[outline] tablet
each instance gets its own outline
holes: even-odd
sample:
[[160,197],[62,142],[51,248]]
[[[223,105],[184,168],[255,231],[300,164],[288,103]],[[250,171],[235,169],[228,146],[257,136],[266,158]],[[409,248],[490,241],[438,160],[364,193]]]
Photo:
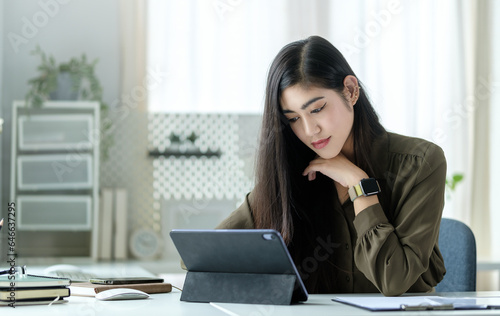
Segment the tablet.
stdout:
[[292,296],[292,302],[307,301],[308,294],[280,233],[275,230],[247,229],[212,230],[193,230],[179,229],[170,231],[171,238],[189,272],[204,272],[272,275],[290,275],[295,276],[295,284]]

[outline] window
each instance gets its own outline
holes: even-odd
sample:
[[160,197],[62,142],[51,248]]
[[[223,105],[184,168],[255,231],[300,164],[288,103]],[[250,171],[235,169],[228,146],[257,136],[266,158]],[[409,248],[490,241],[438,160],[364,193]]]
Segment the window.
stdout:
[[147,21],[148,35],[147,63],[149,68],[158,68],[167,73],[167,79],[149,93],[148,107],[150,111],[161,112],[201,112],[258,113],[262,112],[266,74],[271,60],[287,39],[283,37],[286,25],[284,15],[276,14],[284,10],[287,1],[176,1],[153,0],[148,3]]
[[[342,52],[364,85],[383,124],[390,131],[427,139],[440,145],[448,158],[448,170],[450,174],[457,172],[471,174],[470,165],[474,135],[472,119],[476,113],[466,111],[471,107],[478,108],[474,90],[483,78],[476,74],[475,38],[474,29],[477,17],[476,2],[437,1],[405,1],[391,0],[369,1],[306,1],[264,0],[242,1],[233,0],[189,1],[172,1],[150,0],[148,9],[148,46],[147,50],[148,68],[159,67],[167,72],[167,80],[149,93],[149,111],[174,112],[205,112],[262,113],[267,71],[273,58],[286,43],[315,34],[327,38]],[[453,203],[447,203],[448,216],[455,214],[457,218],[467,221],[471,196],[464,193],[469,191],[472,179],[468,177],[455,196]]]

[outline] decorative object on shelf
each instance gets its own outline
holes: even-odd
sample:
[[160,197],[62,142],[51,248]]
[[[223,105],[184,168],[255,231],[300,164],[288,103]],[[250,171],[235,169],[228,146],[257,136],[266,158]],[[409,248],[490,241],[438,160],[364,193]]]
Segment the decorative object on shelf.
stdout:
[[193,131],[186,139],[190,141],[190,142],[194,144],[195,142],[198,138],[198,137]]
[[193,146],[198,137],[194,131],[188,136],[186,137],[181,137],[181,135],[177,134],[172,132],[169,137],[169,138],[171,145],[182,144],[186,144],[188,140]]
[[208,150],[204,152],[198,149],[188,149],[183,151],[179,150],[171,149],[162,150],[156,149],[150,149],[149,152],[149,156],[154,157],[171,157],[169,156],[178,157],[221,157],[221,151],[219,150],[211,151],[213,150]]
[[173,156],[174,157],[220,157],[222,151],[209,149],[203,150],[195,145],[196,140],[198,139],[198,135],[194,131],[188,136],[182,136],[173,132],[169,136],[170,146],[164,150],[162,150],[159,148],[149,149],[149,156],[156,157],[164,156],[165,157]]
[[[171,214],[170,210],[164,200],[181,201],[220,201],[224,200],[231,201],[227,208],[223,207],[222,210],[232,209],[254,186],[253,171],[254,152],[258,136],[258,127],[262,118],[258,115],[247,116],[224,113],[148,113],[148,148],[150,152],[149,161],[153,167],[153,183],[151,195],[153,199],[152,207],[157,212],[165,212]],[[171,134],[178,134],[182,138],[193,132],[198,136],[195,143],[199,156],[193,156],[191,152],[185,153],[174,151],[169,138]],[[160,217],[177,228],[170,218],[162,213]],[[137,204],[137,208],[144,208],[143,202]],[[155,223],[148,223],[153,228]],[[200,225],[191,222],[195,227]]]
[[150,229],[143,228],[137,230],[131,235],[130,240],[130,250],[133,256],[139,259],[151,259],[156,257],[160,254],[162,247],[162,240],[159,234]]
[[95,73],[95,67],[98,61],[97,59],[91,62],[87,60],[86,54],[82,54],[80,58],[71,58],[68,62],[57,64],[53,56],[49,56],[38,46],[32,52],[33,55],[38,55],[41,59],[41,63],[37,68],[40,73],[40,75],[29,80],[30,89],[25,96],[26,105],[35,108],[39,108],[43,106],[43,102],[50,100],[81,100],[98,101],[100,105],[101,119],[101,134],[104,136],[100,139],[101,153],[104,160],[108,159],[108,150],[113,144],[113,139],[111,133],[112,124],[110,120],[104,119],[108,116],[109,106],[102,100],[103,92],[103,88]]
[[40,56],[41,62],[37,69],[40,71],[40,75],[27,81],[31,87],[25,97],[27,104],[37,108],[41,107],[44,101],[50,100],[75,100],[79,99],[86,100],[99,101],[101,105],[101,110],[107,109],[107,106],[102,100],[103,89],[95,74],[95,67],[97,63],[97,59],[91,62],[88,61],[86,55],[82,54],[81,58],[71,58],[68,62],[57,65],[54,56],[47,56],[45,52],[38,46],[31,54]]
[[173,144],[179,144],[181,143],[181,139],[180,136],[172,132],[169,137],[169,139],[172,145]]

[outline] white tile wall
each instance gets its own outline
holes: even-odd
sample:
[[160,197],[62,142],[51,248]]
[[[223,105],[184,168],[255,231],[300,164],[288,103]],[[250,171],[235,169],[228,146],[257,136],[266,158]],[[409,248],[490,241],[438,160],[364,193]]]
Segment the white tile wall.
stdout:
[[[261,117],[256,115],[173,113],[144,113],[132,110],[127,116],[114,120],[114,144],[109,153],[109,159],[101,164],[101,187],[122,187],[127,189],[129,197],[129,235],[138,228],[151,228],[168,240],[166,228],[170,229],[174,223],[168,223],[168,219],[179,215],[165,214],[171,210],[164,205],[199,205],[199,201],[220,201],[218,205],[225,205],[223,213],[229,213],[242,201],[247,193],[252,189],[254,176],[253,166]],[[162,151],[169,149],[199,149],[203,152],[210,151],[220,151],[220,157],[150,157],[147,152],[151,149],[158,149]],[[201,207],[196,213],[190,215],[190,223],[198,223],[197,216],[201,219],[206,215]],[[180,137],[182,145],[172,143],[169,136],[173,133]],[[194,132],[198,137],[193,144],[185,139]]]

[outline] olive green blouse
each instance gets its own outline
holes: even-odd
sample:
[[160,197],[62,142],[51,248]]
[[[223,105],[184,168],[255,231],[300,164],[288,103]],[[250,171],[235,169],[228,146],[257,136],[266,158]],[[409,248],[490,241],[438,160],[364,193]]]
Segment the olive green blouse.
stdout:
[[[343,204],[338,203],[332,210],[334,214],[334,234],[330,240],[320,241],[316,260],[321,260],[328,251],[333,253],[332,269],[336,268],[335,277],[336,287],[340,293],[355,293],[380,292],[386,295],[399,295],[406,292],[429,292],[441,281],[445,273],[444,262],[438,247],[439,226],[444,205],[444,197],[446,170],[446,161],[442,149],[433,143],[421,139],[408,137],[392,133],[386,133],[375,141],[371,151],[375,177],[381,186],[380,203],[367,208],[355,216],[353,204],[349,199]],[[252,193],[250,193],[243,204],[219,225],[217,229],[250,229],[254,227],[251,209]]]

